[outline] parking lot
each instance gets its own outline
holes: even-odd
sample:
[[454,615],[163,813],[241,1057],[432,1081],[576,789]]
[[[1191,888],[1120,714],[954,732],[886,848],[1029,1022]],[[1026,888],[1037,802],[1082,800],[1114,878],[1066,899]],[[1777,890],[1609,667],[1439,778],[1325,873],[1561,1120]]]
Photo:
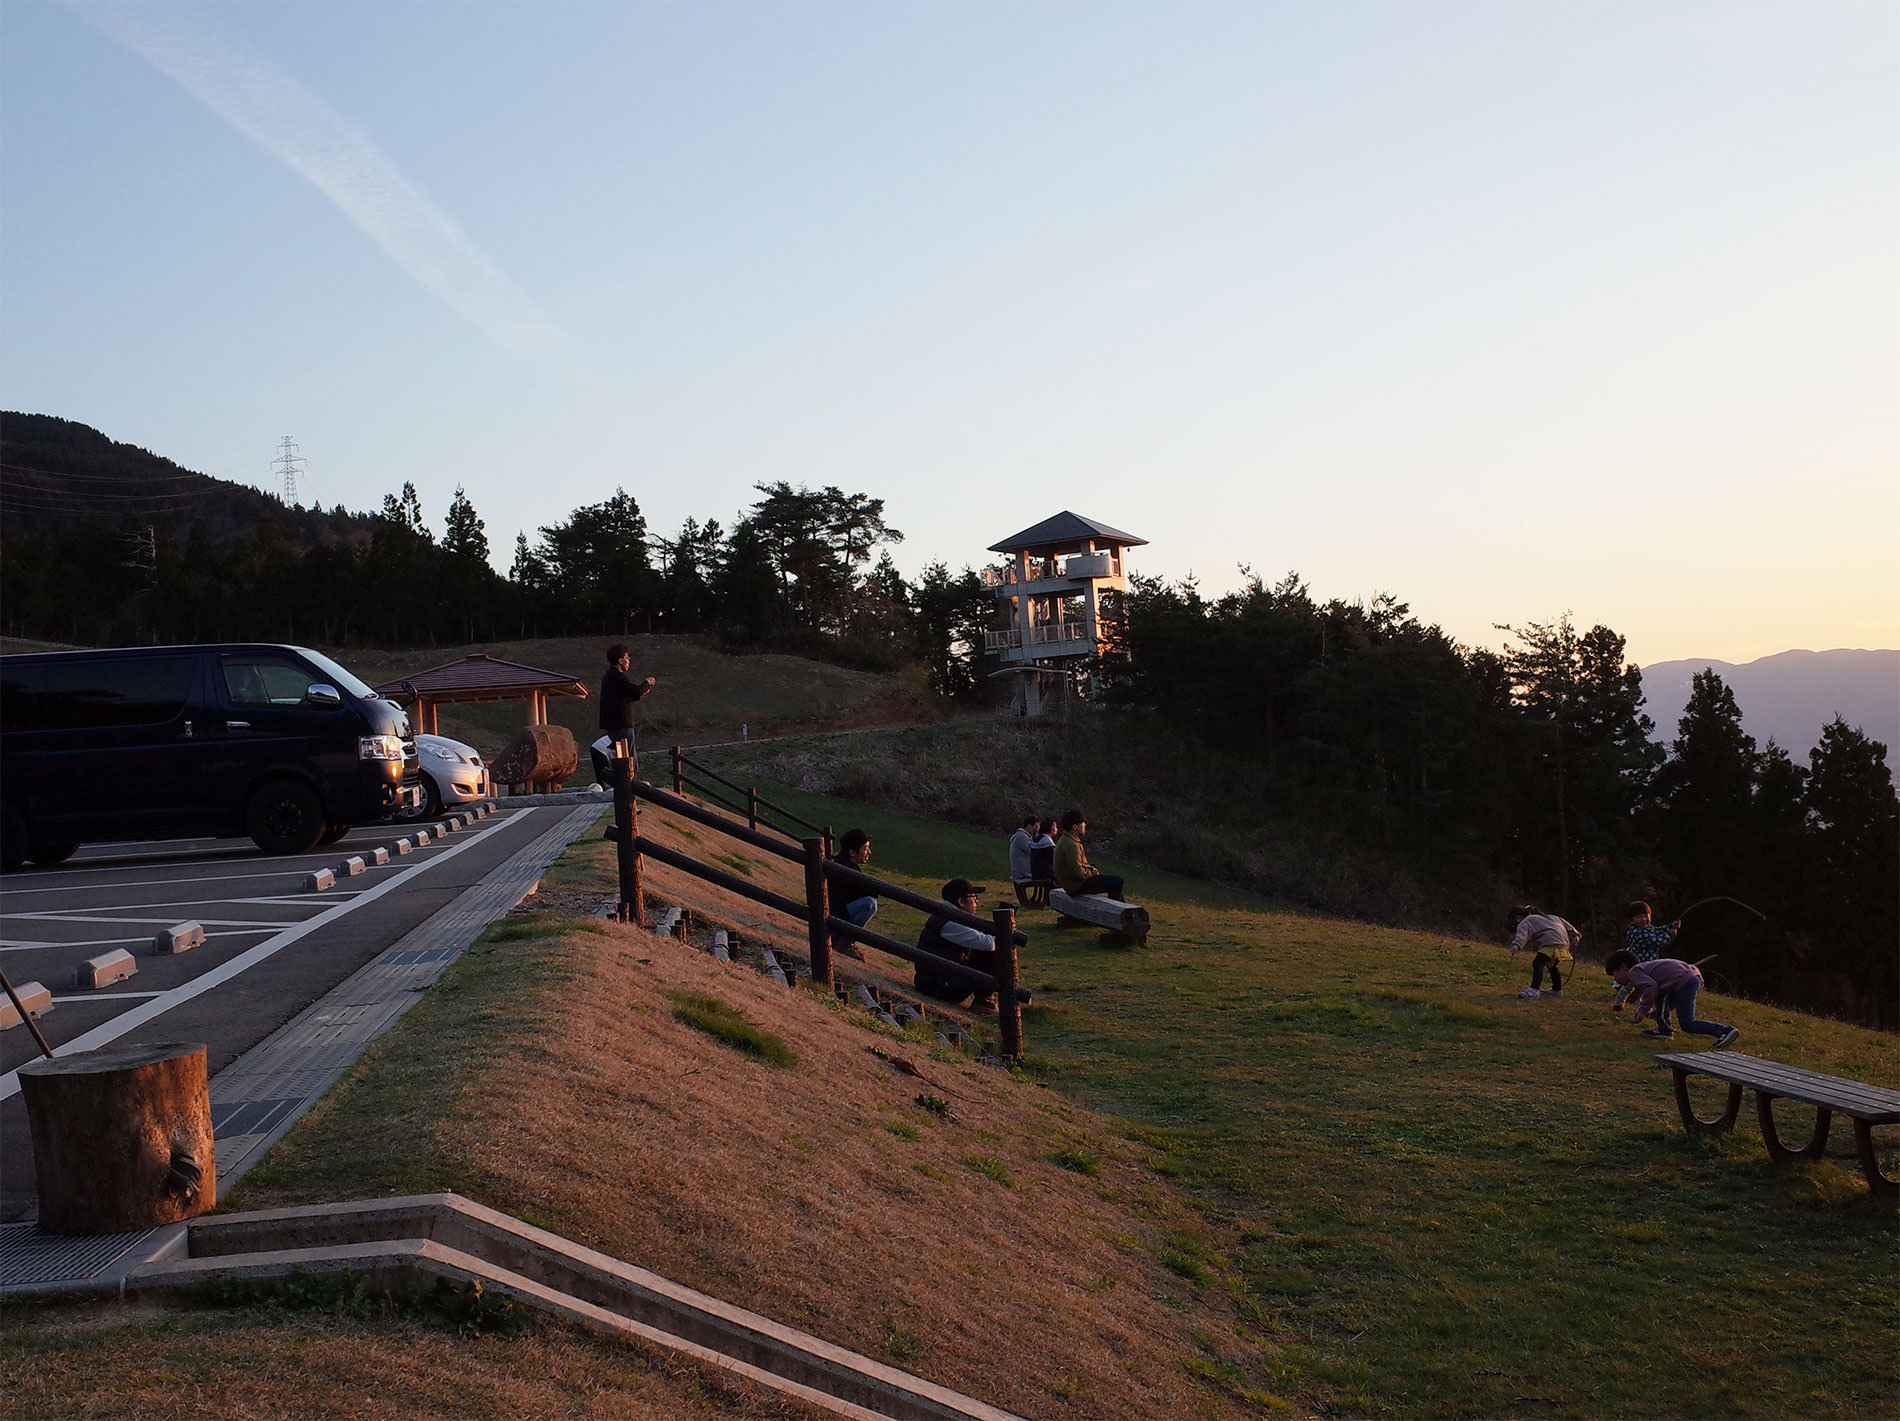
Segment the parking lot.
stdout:
[[[22,994],[38,983],[51,993],[52,1006],[36,1023],[59,1056],[123,1041],[205,1042],[209,1070],[218,1071],[426,920],[575,808],[562,806],[512,808],[444,834],[435,826],[368,826],[305,856],[268,857],[238,840],[103,845],[85,849],[63,865],[0,876],[0,969]],[[17,1068],[40,1053],[27,1028],[15,1025],[0,1033],[0,1216],[14,1219],[30,1201],[31,1167]],[[203,943],[173,954],[154,950],[154,937],[187,922],[202,927]],[[92,988],[76,985],[89,962],[107,964],[107,977],[123,970],[128,953],[133,974]],[[313,887],[313,875],[328,871],[332,886]],[[361,872],[348,872],[350,859],[362,860]]]

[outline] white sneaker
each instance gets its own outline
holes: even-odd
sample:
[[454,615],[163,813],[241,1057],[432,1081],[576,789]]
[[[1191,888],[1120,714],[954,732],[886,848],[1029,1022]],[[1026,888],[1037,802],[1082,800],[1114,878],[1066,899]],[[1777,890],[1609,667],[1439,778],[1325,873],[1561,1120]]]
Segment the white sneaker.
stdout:
[[1532,987],[1526,987],[1517,994],[1520,999],[1535,998],[1542,996],[1538,988]]

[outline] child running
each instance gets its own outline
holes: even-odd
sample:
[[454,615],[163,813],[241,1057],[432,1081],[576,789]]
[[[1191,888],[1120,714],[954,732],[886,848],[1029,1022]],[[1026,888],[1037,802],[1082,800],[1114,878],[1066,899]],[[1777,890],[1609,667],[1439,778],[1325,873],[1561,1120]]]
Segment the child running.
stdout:
[[[1572,949],[1582,941],[1582,934],[1577,928],[1559,916],[1543,913],[1532,904],[1512,909],[1507,921],[1512,955],[1527,948],[1534,950],[1531,984],[1517,994],[1521,998],[1536,998],[1543,995],[1562,997],[1562,975],[1573,963]],[[1550,971],[1551,986],[1548,991],[1540,990],[1546,968]]]
[[[1664,950],[1672,945],[1681,925],[1680,919],[1667,924],[1653,924],[1651,904],[1639,900],[1629,904],[1626,911],[1627,922],[1623,947],[1640,963],[1655,962]],[[1612,1011],[1621,1012],[1633,989],[1619,984],[1615,989]]]
[[1668,1016],[1673,1009],[1685,1033],[1717,1037],[1716,1048],[1728,1046],[1740,1035],[1738,1029],[1708,1019],[1698,1020],[1695,1015],[1695,1001],[1704,981],[1698,967],[1678,959],[1662,958],[1649,963],[1639,962],[1631,951],[1622,948],[1607,957],[1604,970],[1621,986],[1627,986],[1638,999],[1637,1020],[1653,1012],[1657,1026],[1643,1035],[1664,1040],[1674,1035]]

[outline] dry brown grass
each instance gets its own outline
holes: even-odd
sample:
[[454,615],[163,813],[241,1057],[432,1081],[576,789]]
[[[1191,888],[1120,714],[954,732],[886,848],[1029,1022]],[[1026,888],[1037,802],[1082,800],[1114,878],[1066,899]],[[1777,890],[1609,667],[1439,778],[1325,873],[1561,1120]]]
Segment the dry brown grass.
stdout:
[[[52,1421],[56,1418],[156,1421],[279,1421],[401,1417],[408,1421],[467,1421],[471,1418],[598,1418],[602,1421],[719,1417],[761,1421],[811,1421],[823,1412],[638,1344],[614,1342],[560,1325],[545,1324],[512,1339],[464,1338],[411,1322],[371,1324],[317,1316],[264,1315],[254,1311],[169,1314],[119,1308],[9,1308],[0,1416]],[[51,1336],[60,1350],[50,1356],[38,1347]]]
[[[1165,1243],[1205,1227],[1172,1184],[1152,1172],[1153,1154],[1102,1117],[972,1059],[869,1031],[861,1014],[634,928],[590,923],[567,940],[551,1029],[524,1043],[503,1063],[475,1068],[425,1147],[441,1177],[495,1206],[613,1255],[1032,1417],[1254,1416],[1259,1407],[1193,1376],[1260,1350],[1217,1287],[1194,1288],[1155,1261]],[[793,1070],[768,1068],[675,1020],[669,992],[712,994],[786,1042],[799,1058]],[[649,893],[793,950],[803,935],[664,869],[650,868]],[[753,880],[790,890],[795,867],[747,852]],[[242,1207],[305,1201],[302,1191],[247,1186]],[[647,812],[642,829],[703,853],[663,816]],[[373,1066],[322,1114],[329,1118],[351,1110],[350,1090],[375,1091]],[[1060,1167],[1050,1156],[1067,1149],[1096,1162],[1093,1176]],[[321,1133],[287,1140],[290,1158],[324,1149]],[[899,1072],[871,1047],[911,1060],[928,1080]],[[947,1120],[915,1103],[926,1092],[950,1102]]]

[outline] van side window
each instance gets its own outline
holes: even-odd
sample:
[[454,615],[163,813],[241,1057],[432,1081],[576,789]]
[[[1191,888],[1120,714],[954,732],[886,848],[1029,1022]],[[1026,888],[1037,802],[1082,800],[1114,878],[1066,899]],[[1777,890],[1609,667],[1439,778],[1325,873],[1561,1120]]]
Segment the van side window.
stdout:
[[221,658],[224,680],[230,701],[236,705],[262,707],[272,706],[285,707],[297,706],[303,703],[308,686],[316,680],[309,668],[286,659],[259,655],[232,655]]
[[162,724],[179,716],[192,690],[197,661],[190,657],[155,657],[110,661],[87,660],[68,663],[8,664],[0,675],[0,722],[9,730],[24,731]]

